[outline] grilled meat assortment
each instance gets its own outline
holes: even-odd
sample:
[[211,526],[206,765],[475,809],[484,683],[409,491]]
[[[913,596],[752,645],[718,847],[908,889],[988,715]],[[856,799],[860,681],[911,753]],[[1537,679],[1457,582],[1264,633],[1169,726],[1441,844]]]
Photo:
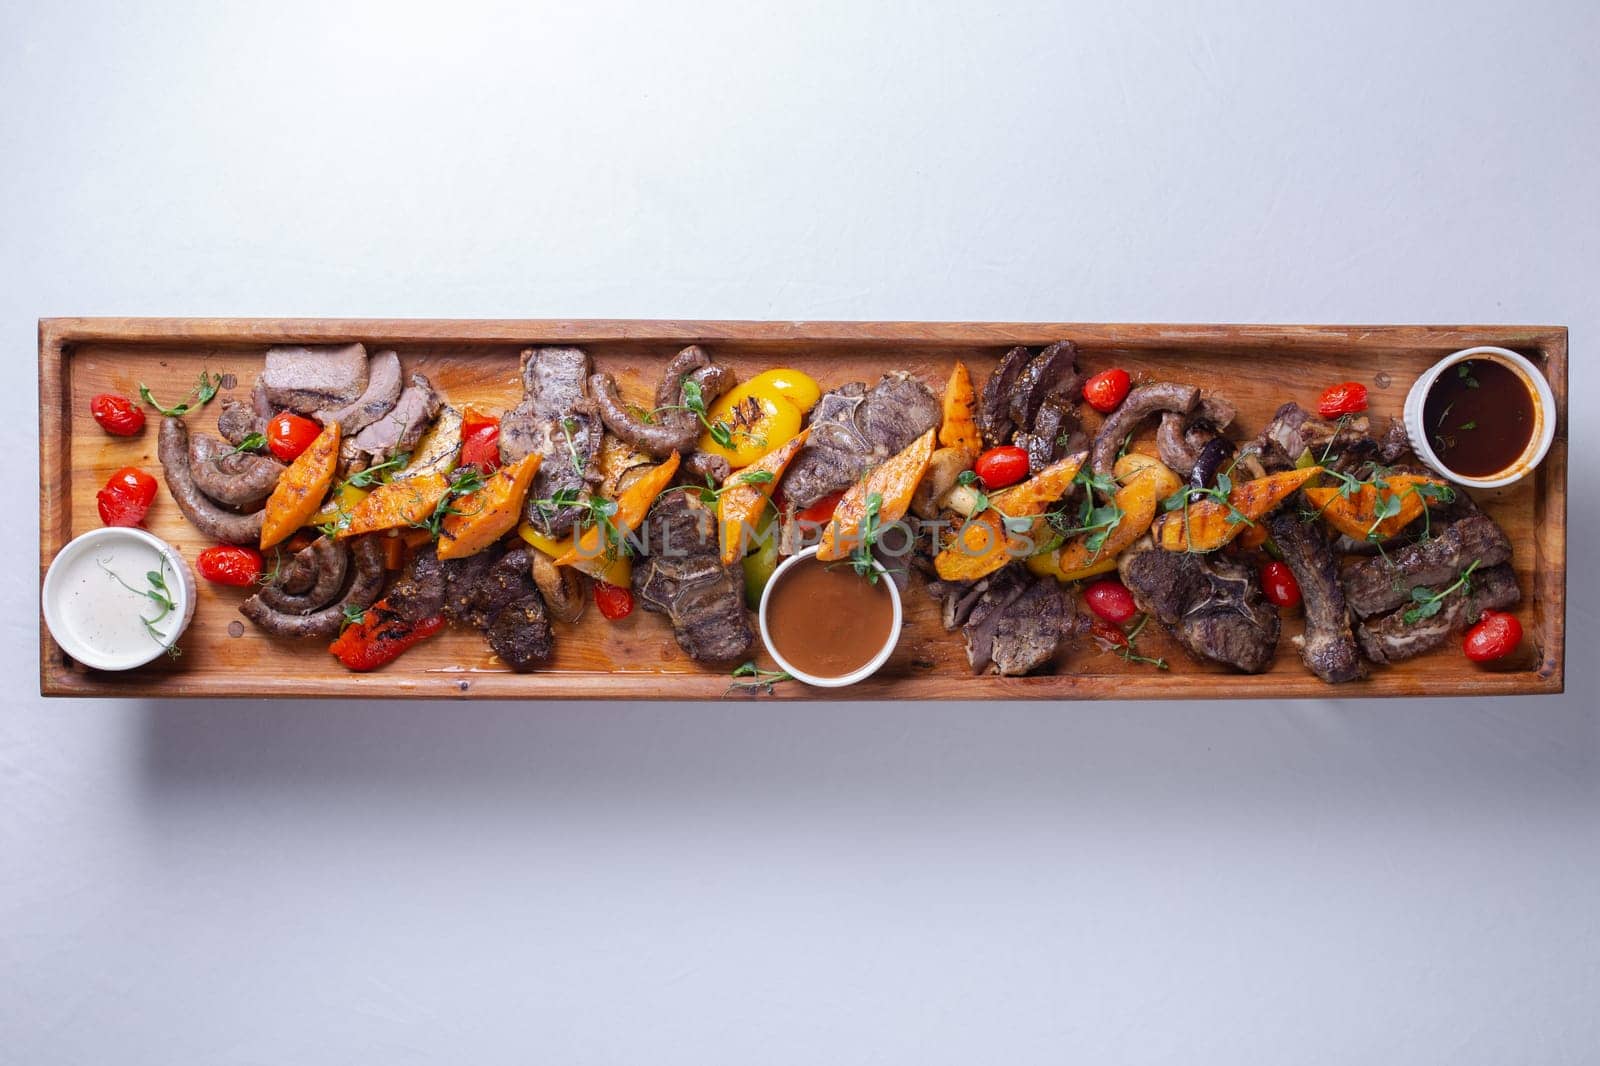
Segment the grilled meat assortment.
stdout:
[[1218,554],[1167,551],[1157,548],[1147,537],[1119,556],[1119,574],[1141,610],[1170,628],[1181,644],[1197,658],[1221,663],[1247,673],[1262,672],[1272,663],[1280,631],[1280,617],[1263,596],[1254,573],[1242,563]]
[[822,396],[811,416],[811,433],[791,463],[782,483],[785,499],[795,509],[803,509],[834,492],[846,488],[869,469],[909,445],[938,422],[940,408],[938,398],[921,382],[901,372],[890,372],[869,389],[864,383],[850,383]]
[[635,559],[632,575],[633,590],[643,608],[668,616],[679,646],[696,662],[727,663],[747,655],[753,642],[753,633],[744,603],[744,584],[741,568],[721,564],[716,534],[710,513],[692,503],[685,492],[667,492],[655,502],[641,531],[642,557]]
[[969,664],[974,674],[982,674],[992,666],[999,676],[1022,676],[1051,662],[1068,628],[1070,613],[1067,589],[1054,579],[1035,577],[1019,564],[1014,564],[988,577],[972,583],[930,581],[929,592],[942,601],[942,617],[946,630],[962,629]]
[[264,368],[259,380],[266,397],[277,410],[288,410],[307,414],[356,402],[366,388],[368,377],[368,362],[365,346],[359,343],[338,346],[280,346],[266,351]]
[[[599,479],[597,460],[604,428],[589,389],[590,360],[582,349],[567,347],[543,347],[522,352],[521,373],[525,398],[500,420],[499,451],[503,462],[510,465],[536,451],[543,457],[529,494],[524,517],[533,525],[554,538],[566,535],[584,512],[583,502]],[[540,503],[558,499],[577,498],[576,503]]]
[[1332,684],[1356,680],[1365,673],[1352,631],[1345,595],[1340,583],[1337,564],[1326,537],[1317,524],[1305,522],[1296,513],[1280,512],[1268,520],[1268,530],[1295,578],[1301,592],[1305,615],[1305,632],[1299,640],[1301,658],[1308,669],[1323,681]]
[[1456,521],[1427,540],[1351,565],[1342,574],[1343,587],[1351,608],[1358,617],[1365,618],[1384,613],[1411,601],[1413,589],[1419,587],[1441,587],[1448,584],[1474,560],[1484,569],[1507,562],[1511,556],[1511,546],[1505,534],[1493,520],[1480,512]]
[[1411,608],[1400,608],[1384,616],[1365,619],[1357,625],[1355,635],[1364,654],[1372,661],[1380,664],[1401,662],[1438,647],[1452,635],[1474,622],[1487,610],[1504,610],[1520,601],[1520,593],[1512,567],[1508,563],[1474,571],[1464,588],[1445,597],[1438,613],[1428,617],[1406,617]]

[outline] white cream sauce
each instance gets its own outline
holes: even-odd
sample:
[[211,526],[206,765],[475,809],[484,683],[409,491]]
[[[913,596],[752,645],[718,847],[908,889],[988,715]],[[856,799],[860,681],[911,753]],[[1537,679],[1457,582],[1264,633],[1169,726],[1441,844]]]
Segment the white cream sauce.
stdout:
[[154,633],[140,619],[156,619],[163,609],[143,593],[152,587],[146,574],[158,571],[166,583],[168,597],[178,604],[182,592],[169,565],[163,570],[163,555],[146,543],[129,541],[123,543],[90,545],[67,561],[60,579],[57,606],[60,620],[74,639],[112,659],[147,659],[153,647],[166,647],[183,618],[181,609],[172,610],[153,623]]

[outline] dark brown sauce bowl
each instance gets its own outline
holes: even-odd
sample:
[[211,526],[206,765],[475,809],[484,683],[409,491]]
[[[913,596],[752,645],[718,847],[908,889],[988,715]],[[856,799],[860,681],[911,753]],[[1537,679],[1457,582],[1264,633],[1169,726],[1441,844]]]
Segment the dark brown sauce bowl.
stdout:
[[778,566],[763,591],[758,611],[759,631],[767,651],[779,668],[804,684],[828,688],[844,687],[865,680],[882,667],[892,654],[898,642],[903,624],[903,610],[899,591],[892,578],[881,564],[875,563],[881,585],[886,587],[892,607],[891,624],[882,647],[860,667],[839,676],[819,676],[796,668],[779,651],[769,629],[769,606],[774,592],[790,571],[816,555],[818,547],[812,546],[790,557]]
[[[1469,488],[1484,490],[1502,488],[1516,483],[1533,471],[1543,459],[1553,440],[1556,422],[1556,407],[1553,393],[1545,377],[1532,362],[1512,350],[1493,346],[1479,346],[1455,352],[1442,359],[1417,379],[1408,393],[1404,408],[1404,423],[1413,451],[1424,464],[1450,481]],[[1511,370],[1527,389],[1533,400],[1534,424],[1526,448],[1503,469],[1484,476],[1469,476],[1450,469],[1433,448],[1424,421],[1424,411],[1428,396],[1442,375],[1459,364],[1471,361],[1492,361]]]

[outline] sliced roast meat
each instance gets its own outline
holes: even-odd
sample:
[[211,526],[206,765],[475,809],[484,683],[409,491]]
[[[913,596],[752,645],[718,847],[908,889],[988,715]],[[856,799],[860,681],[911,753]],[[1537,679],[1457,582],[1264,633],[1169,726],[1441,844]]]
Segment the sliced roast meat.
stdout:
[[383,553],[379,537],[368,536],[358,538],[351,543],[350,550],[353,557],[355,572],[342,596],[333,603],[309,614],[289,613],[272,608],[259,593],[245,600],[239,608],[242,614],[264,630],[274,635],[289,637],[327,639],[338,634],[346,618],[347,611],[370,607],[382,590],[384,580]]
[[1077,351],[1071,341],[1062,341],[1048,346],[1029,360],[1018,375],[1007,397],[1008,416],[1017,432],[1034,431],[1036,414],[1048,397],[1069,395],[1081,387],[1083,380],[1076,367]]
[[1007,352],[987,381],[983,389],[978,415],[979,425],[986,447],[994,447],[1007,443],[1016,427],[1011,415],[1010,398],[1021,375],[1033,358],[1028,347],[1018,346]]
[[231,444],[237,446],[243,444],[250,436],[265,434],[267,422],[275,412],[262,383],[259,379],[250,393],[248,401],[231,398],[223,399],[221,412],[218,417],[218,431]]
[[1305,615],[1305,631],[1299,642],[1302,661],[1311,672],[1326,683],[1343,683],[1360,678],[1364,671],[1353,633],[1335,558],[1319,523],[1302,521],[1295,513],[1279,512],[1267,520],[1268,530],[1300,587]]
[[1052,578],[1037,578],[1020,565],[1013,565],[975,582],[930,582],[927,589],[942,602],[942,620],[946,630],[962,629],[969,664],[976,675],[993,667],[1000,676],[1020,676],[1051,662],[1069,626],[1069,607],[1063,586]]
[[1175,552],[1157,548],[1147,536],[1119,557],[1119,576],[1133,593],[1138,607],[1171,629],[1181,644],[1196,658],[1218,662],[1246,673],[1261,672],[1272,663],[1280,631],[1280,619],[1263,597],[1255,574],[1246,566],[1217,553]]
[[1496,566],[1511,559],[1511,545],[1504,532],[1488,515],[1478,512],[1453,523],[1427,540],[1348,566],[1342,576],[1344,590],[1351,608],[1357,616],[1364,618],[1384,613],[1410,601],[1415,587],[1443,587],[1475,560],[1484,568]]
[[349,451],[365,457],[371,462],[380,462],[398,454],[412,451],[442,406],[442,401],[429,380],[421,373],[413,373],[390,410],[358,432],[349,443]]
[[[1519,602],[1520,594],[1512,566],[1502,564],[1474,572],[1469,579],[1469,587],[1446,596],[1438,613],[1426,618],[1407,619],[1408,607],[1403,607],[1381,617],[1367,619],[1357,624],[1355,633],[1362,651],[1373,662],[1382,664],[1404,661],[1440,646],[1454,633],[1474,622],[1487,610],[1502,610]],[[1445,582],[1435,591],[1442,591],[1449,586]]]
[[1070,403],[1062,396],[1047,396],[1035,415],[1030,430],[1015,432],[1013,441],[1028,452],[1030,471],[1036,472],[1062,456],[1074,450],[1084,450],[1088,444],[1079,428],[1078,418]]
[[523,401],[500,419],[500,451],[503,462],[510,464],[535,451],[544,456],[529,492],[524,515],[528,521],[551,536],[564,536],[584,512],[582,503],[555,505],[547,501],[570,497],[582,499],[600,479],[597,461],[604,428],[589,390],[590,361],[581,348],[545,347],[522,352]]
[[1261,443],[1273,445],[1291,467],[1302,454],[1308,452],[1319,461],[1326,454],[1333,454],[1368,438],[1369,420],[1364,416],[1343,419],[1337,422],[1324,419],[1294,402],[1282,404],[1258,439]]
[[263,511],[244,514],[221,507],[199,489],[191,471],[189,451],[189,431],[181,417],[164,417],[158,436],[158,455],[169,490],[183,515],[204,536],[220,542],[253,546],[259,542],[263,523]]
[[285,409],[308,414],[353,403],[362,395],[368,381],[368,360],[364,344],[354,343],[340,346],[277,346],[266,351],[265,366],[259,380],[268,399],[277,410]]
[[1392,465],[1398,462],[1411,451],[1410,441],[1403,423],[1398,419],[1391,419],[1389,426],[1378,440],[1378,457],[1380,462],[1386,465]]
[[218,438],[203,434],[191,434],[188,448],[189,470],[195,485],[212,500],[225,506],[242,510],[252,510],[262,504],[275,488],[285,467],[272,457],[237,450]]
[[294,562],[307,566],[312,577],[311,585],[301,591],[293,591],[280,580],[264,585],[257,594],[262,603],[272,610],[288,614],[305,615],[325,607],[337,598],[344,585],[350,563],[350,552],[347,544],[323,536],[296,554]]
[[365,389],[355,401],[345,406],[316,411],[314,417],[325,425],[338,421],[344,436],[352,436],[387,415],[395,406],[402,392],[403,375],[399,357],[394,350],[385,350],[375,353],[368,362],[368,374]]
[[694,661],[724,663],[746,656],[754,640],[744,600],[744,585],[741,567],[721,564],[714,526],[707,511],[692,504],[686,492],[665,493],[652,508],[641,532],[643,556],[634,560],[632,586],[642,608],[668,616],[678,644]]
[[1105,420],[1096,436],[1092,451],[1092,468],[1096,474],[1106,477],[1112,476],[1114,463],[1119,452],[1144,419],[1159,412],[1174,412],[1185,415],[1192,411],[1199,399],[1199,390],[1193,385],[1160,382],[1141,386],[1132,390],[1117,409]]
[[785,499],[794,509],[803,509],[833,492],[846,488],[868,470],[911,443],[936,424],[940,411],[939,399],[920,381],[902,372],[890,372],[869,389],[863,383],[850,383],[823,396],[812,413],[810,434],[794,458],[782,482]]

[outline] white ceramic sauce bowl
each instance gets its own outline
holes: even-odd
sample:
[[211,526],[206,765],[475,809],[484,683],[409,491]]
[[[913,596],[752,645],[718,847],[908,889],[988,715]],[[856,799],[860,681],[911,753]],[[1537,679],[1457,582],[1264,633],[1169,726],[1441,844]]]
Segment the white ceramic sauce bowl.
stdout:
[[[53,639],[69,657],[90,668],[107,671],[129,670],[149,663],[175,645],[193,618],[197,590],[193,573],[176,548],[147,531],[136,527],[104,527],[82,534],[65,545],[52,561],[43,583],[41,597],[43,613]],[[101,569],[100,560],[117,559],[120,552],[123,561],[110,568],[137,591],[146,588],[146,573],[166,560],[167,587],[175,608],[155,626],[163,635],[164,643],[145,631],[138,619],[156,614],[156,605],[118,586],[112,576]]]
[[[1549,383],[1535,365],[1518,353],[1498,346],[1478,346],[1455,352],[1442,359],[1416,380],[1407,395],[1403,415],[1404,425],[1413,451],[1426,466],[1456,484],[1480,490],[1499,489],[1516,483],[1532,472],[1544,458],[1553,440],[1556,426],[1556,403]],[[1455,365],[1469,360],[1492,360],[1510,369],[1527,384],[1534,397],[1535,425],[1528,445],[1521,456],[1503,471],[1487,477],[1472,477],[1453,472],[1435,453],[1423,423],[1424,406],[1429,392],[1442,374]]]
[[820,677],[795,668],[775,648],[768,626],[768,608],[772,593],[787,572],[802,561],[816,555],[818,547],[812,546],[788,558],[775,569],[762,592],[758,613],[759,631],[766,649],[778,666],[797,680],[815,687],[832,688],[848,686],[866,679],[882,667],[892,654],[901,635],[903,614],[900,592],[888,572],[881,564],[873,561],[881,582],[887,586],[892,603],[892,624],[884,645],[868,662],[851,673],[835,677]]

